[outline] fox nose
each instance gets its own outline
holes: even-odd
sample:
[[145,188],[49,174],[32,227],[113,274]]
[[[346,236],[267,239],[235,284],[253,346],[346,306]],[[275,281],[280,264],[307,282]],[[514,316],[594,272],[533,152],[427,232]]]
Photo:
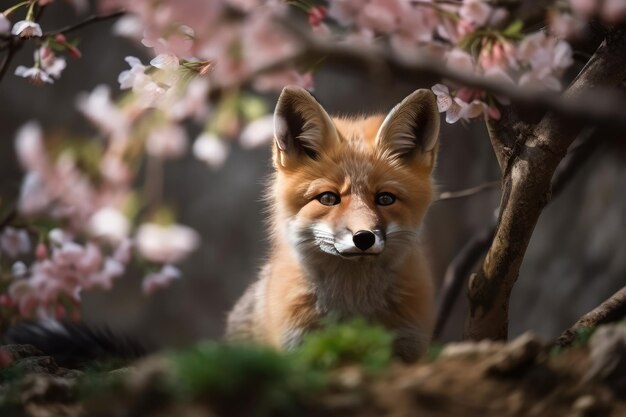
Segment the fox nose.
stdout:
[[356,246],[363,251],[368,250],[375,242],[375,237],[374,233],[368,230],[361,230],[354,233],[353,237],[353,241]]

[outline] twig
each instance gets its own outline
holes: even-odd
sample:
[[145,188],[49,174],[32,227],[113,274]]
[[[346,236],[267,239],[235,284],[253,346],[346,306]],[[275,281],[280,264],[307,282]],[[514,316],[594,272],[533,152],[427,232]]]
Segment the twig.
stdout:
[[563,332],[556,341],[555,344],[562,347],[570,345],[575,339],[579,331],[586,328],[594,328],[601,324],[612,322],[620,319],[626,317],[626,287],[625,286],[602,303],[597,307],[584,315],[571,327]]
[[495,232],[496,224],[496,219],[494,218],[489,225],[473,236],[455,257],[449,265],[446,271],[441,289],[435,326],[433,334],[435,339],[440,337],[455,304],[467,278],[470,274],[479,260],[483,257],[489,246]]
[[[434,338],[439,338],[444,329],[453,308],[457,301],[463,287],[478,261],[482,258],[489,247],[497,226],[497,218],[495,217],[485,227],[475,234],[459,252],[450,263],[446,271],[440,292],[437,315],[434,333]],[[605,136],[604,130],[586,131],[572,146],[568,154],[564,159],[555,174],[552,183],[552,200],[559,195],[585,162],[591,157],[598,148]]]
[[11,42],[6,54],[3,59],[0,65],[0,82],[1,82],[9,67],[11,62],[15,55],[21,48],[23,45],[23,41],[19,40]]
[[449,191],[440,193],[439,197],[432,202],[436,202],[463,198],[475,195],[486,190],[492,189],[500,185],[500,181],[491,181],[483,184],[462,190],[456,191]]
[[42,37],[54,36],[60,34],[64,34],[72,32],[94,23],[107,20],[119,18],[127,12],[125,10],[121,10],[101,15],[93,15],[80,22],[52,31],[45,32]]

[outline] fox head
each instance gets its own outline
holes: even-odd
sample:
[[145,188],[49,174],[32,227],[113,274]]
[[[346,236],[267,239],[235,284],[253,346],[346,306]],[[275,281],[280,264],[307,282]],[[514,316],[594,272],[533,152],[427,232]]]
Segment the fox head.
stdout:
[[387,114],[355,119],[345,118],[331,118],[315,98],[302,88],[288,85],[282,92],[278,100],[274,115],[275,138],[273,152],[273,160],[276,170],[274,181],[274,230],[282,234],[301,258],[324,263],[335,259],[367,262],[397,258],[407,251],[415,241],[418,229],[432,198],[431,176],[437,154],[440,119],[434,95],[428,90],[420,89],[408,96]]

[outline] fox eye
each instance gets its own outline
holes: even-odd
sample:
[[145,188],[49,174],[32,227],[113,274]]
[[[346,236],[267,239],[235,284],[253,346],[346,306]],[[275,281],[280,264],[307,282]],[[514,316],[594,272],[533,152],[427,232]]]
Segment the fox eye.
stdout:
[[332,192],[325,192],[320,194],[315,198],[322,204],[328,206],[332,206],[340,203],[340,196]]
[[377,205],[386,206],[393,204],[396,200],[396,196],[391,193],[387,192],[381,192],[376,195],[375,200]]

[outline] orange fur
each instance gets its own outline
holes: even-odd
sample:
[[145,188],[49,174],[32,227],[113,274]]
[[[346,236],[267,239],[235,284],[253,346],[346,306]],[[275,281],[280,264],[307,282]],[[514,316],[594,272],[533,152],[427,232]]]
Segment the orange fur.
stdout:
[[[276,170],[271,188],[271,251],[269,260],[259,279],[248,291],[229,316],[227,334],[228,339],[255,341],[281,348],[293,348],[307,331],[316,327],[323,316],[333,313],[342,317],[361,315],[396,332],[395,354],[408,361],[416,359],[428,347],[433,317],[433,287],[427,263],[420,250],[417,233],[432,198],[431,175],[437,150],[436,139],[440,120],[431,94],[420,90],[408,97],[387,116],[380,115],[358,118],[329,118],[321,107],[303,90],[288,86],[281,96],[276,110],[277,130],[273,156]],[[377,237],[369,249],[356,248],[353,233],[365,231]],[[325,192],[332,192],[340,199],[337,205],[323,205],[318,197]],[[382,205],[377,202],[378,193],[392,193],[396,199],[391,205]]]

